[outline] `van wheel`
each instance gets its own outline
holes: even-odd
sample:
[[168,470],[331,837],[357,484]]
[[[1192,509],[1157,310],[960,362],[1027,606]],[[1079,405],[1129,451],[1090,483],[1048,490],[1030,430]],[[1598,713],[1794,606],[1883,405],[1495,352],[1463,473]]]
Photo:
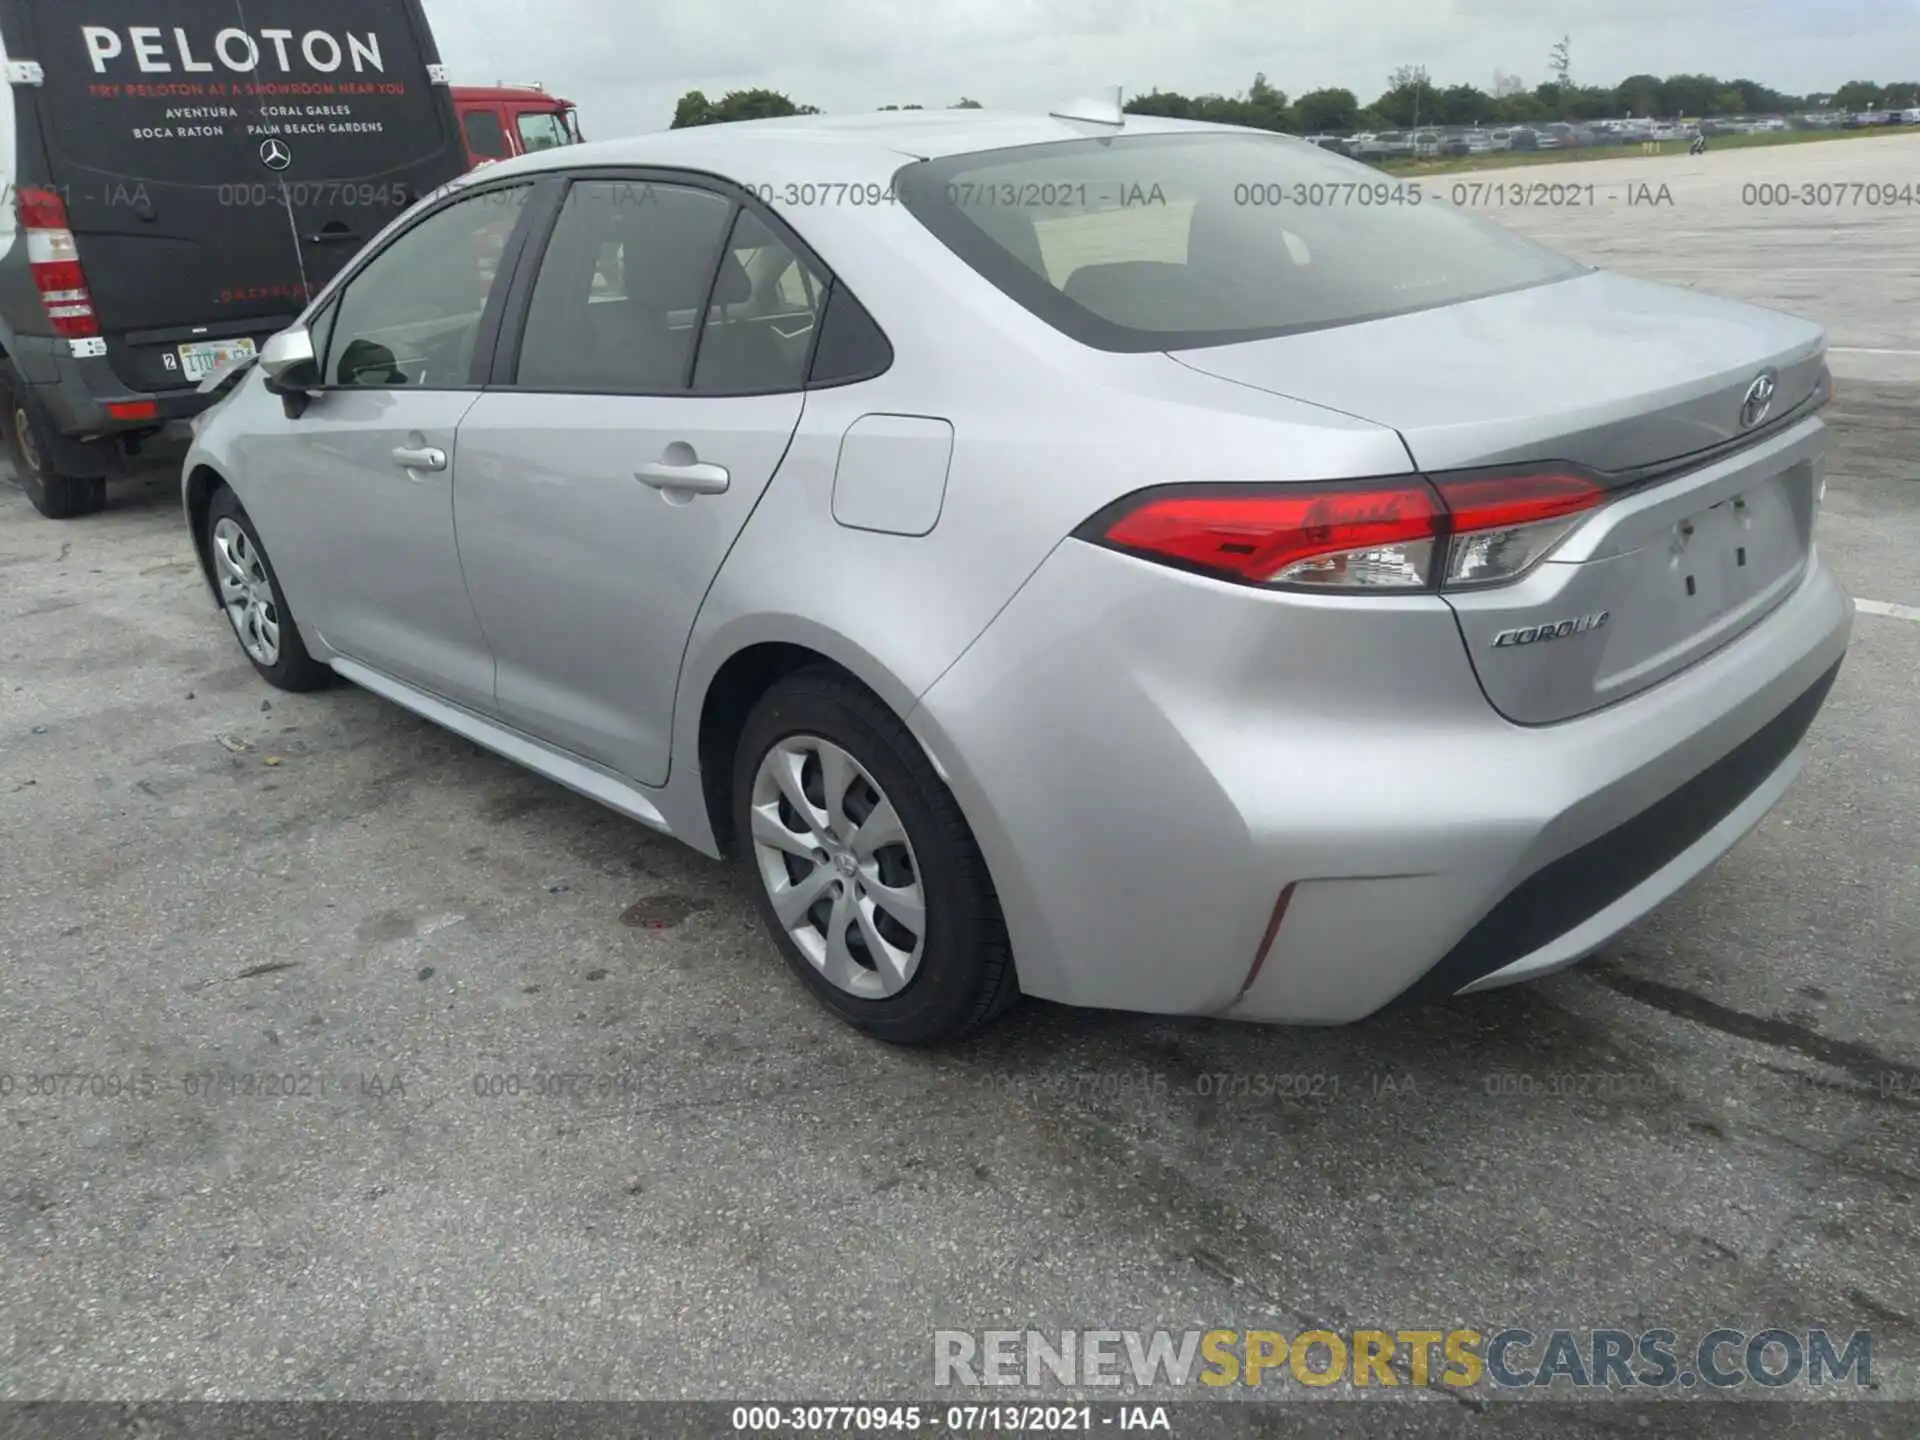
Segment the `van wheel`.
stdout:
[[49,519],[70,519],[94,513],[103,508],[107,497],[104,477],[75,477],[56,472],[54,457],[60,453],[50,419],[28,385],[15,372],[5,376],[6,433],[21,484],[34,508]]

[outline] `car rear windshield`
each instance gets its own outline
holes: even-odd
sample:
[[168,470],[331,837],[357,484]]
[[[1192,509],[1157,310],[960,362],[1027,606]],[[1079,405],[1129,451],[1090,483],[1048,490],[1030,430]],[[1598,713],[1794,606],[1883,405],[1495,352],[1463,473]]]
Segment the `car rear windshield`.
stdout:
[[1586,267],[1444,202],[1441,186],[1387,175],[1287,136],[1203,133],[1087,139],[958,155],[903,167],[894,184],[901,203],[971,268],[1036,315],[1083,344],[1118,352],[1197,348],[1346,325],[1512,291],[1585,273]]

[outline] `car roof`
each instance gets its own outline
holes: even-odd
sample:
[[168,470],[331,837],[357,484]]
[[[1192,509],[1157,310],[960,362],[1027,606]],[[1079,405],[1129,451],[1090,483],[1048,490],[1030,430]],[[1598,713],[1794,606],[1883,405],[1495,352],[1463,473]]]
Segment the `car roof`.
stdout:
[[1021,113],[974,110],[952,110],[782,117],[667,130],[550,149],[487,166],[482,172],[488,179],[522,173],[604,166],[645,166],[710,168],[721,174],[742,174],[777,161],[782,170],[791,170],[813,156],[840,166],[893,170],[909,160],[927,160],[982,151],[1092,138],[1183,133],[1269,134],[1237,127],[1130,114],[1121,127]]

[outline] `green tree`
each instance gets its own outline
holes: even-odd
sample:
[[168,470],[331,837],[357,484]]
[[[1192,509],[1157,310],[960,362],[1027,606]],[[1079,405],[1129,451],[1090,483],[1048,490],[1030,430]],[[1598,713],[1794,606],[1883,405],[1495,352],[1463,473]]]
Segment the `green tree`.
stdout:
[[1276,89],[1269,84],[1264,73],[1256,73],[1244,102],[1246,118],[1241,123],[1272,131],[1289,131],[1295,128],[1296,120],[1285,92]]
[[1123,106],[1123,113],[1182,119],[1193,118],[1194,102],[1187,96],[1174,92],[1164,92],[1156,89],[1144,95],[1138,95],[1126,101]]
[[962,110],[976,110],[984,108],[981,103],[963,96],[957,103],[948,108]]
[[1570,36],[1564,36],[1551,48],[1549,68],[1556,84],[1563,89],[1572,87],[1572,70],[1570,54]]
[[1650,74],[1636,74],[1621,82],[1615,89],[1619,114],[1623,116],[1646,117],[1667,113],[1663,80]]
[[783,93],[763,88],[729,91],[718,102],[711,102],[699,90],[688,92],[678,103],[671,129],[736,121],[820,113],[817,107],[796,104]]
[[693,90],[682,96],[676,106],[670,128],[686,128],[714,123],[712,104],[701,90]]
[[1879,82],[1863,81],[1851,81],[1840,87],[1833,98],[1835,108],[1852,112],[1878,107],[1885,90]]
[[1302,133],[1349,133],[1358,128],[1359,103],[1352,91],[1342,88],[1330,88],[1309,92],[1299,97],[1293,106],[1296,119]]

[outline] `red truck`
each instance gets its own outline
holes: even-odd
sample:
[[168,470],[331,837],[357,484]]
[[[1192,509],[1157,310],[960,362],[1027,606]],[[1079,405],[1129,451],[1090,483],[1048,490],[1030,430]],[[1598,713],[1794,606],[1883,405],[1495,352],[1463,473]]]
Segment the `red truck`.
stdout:
[[454,86],[450,90],[460,120],[470,168],[532,152],[581,142],[582,138],[575,103],[550,94],[538,85]]

